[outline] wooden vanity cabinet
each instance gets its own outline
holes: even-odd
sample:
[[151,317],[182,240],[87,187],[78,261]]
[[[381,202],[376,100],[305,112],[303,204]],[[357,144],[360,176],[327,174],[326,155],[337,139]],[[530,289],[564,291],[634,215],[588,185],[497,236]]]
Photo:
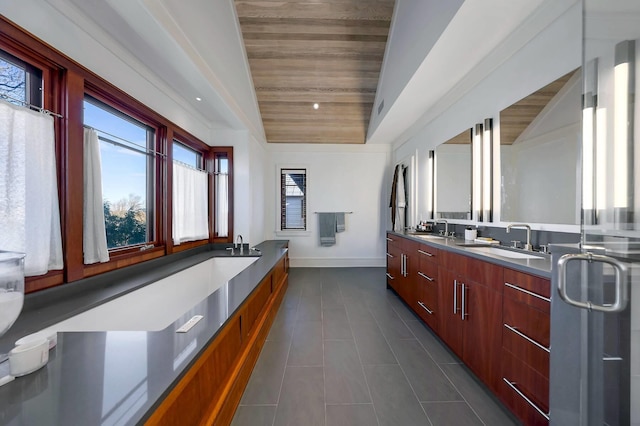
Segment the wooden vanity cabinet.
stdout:
[[441,318],[439,331],[442,338],[465,363],[490,389],[497,393],[500,388],[502,333],[502,294],[501,289],[503,268],[491,263],[448,252],[442,252],[439,269]]
[[502,381],[499,394],[504,403],[527,425],[547,425],[548,421],[543,414],[548,414],[549,408],[550,302],[550,280],[505,268],[504,273],[503,323],[502,374]]

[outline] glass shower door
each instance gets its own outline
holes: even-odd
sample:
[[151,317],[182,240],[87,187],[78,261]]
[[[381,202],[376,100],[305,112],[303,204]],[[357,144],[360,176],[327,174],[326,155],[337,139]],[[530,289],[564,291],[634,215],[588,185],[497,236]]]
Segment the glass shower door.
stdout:
[[553,283],[557,291],[552,303],[550,418],[551,425],[640,425],[640,279],[636,271],[640,262],[640,148],[639,109],[635,99],[640,80],[640,0],[583,0],[584,18],[582,153],[582,237],[580,247],[559,247],[553,254]]

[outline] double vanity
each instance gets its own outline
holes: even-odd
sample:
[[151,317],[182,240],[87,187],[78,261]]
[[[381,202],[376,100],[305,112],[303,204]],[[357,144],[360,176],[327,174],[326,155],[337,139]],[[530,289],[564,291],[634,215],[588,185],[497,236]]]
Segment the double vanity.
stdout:
[[387,285],[395,290],[406,303],[449,347],[476,375],[525,425],[548,425],[549,400],[550,288],[551,264],[549,256],[540,253],[518,251],[492,246],[465,245],[461,240],[432,235],[387,232]]

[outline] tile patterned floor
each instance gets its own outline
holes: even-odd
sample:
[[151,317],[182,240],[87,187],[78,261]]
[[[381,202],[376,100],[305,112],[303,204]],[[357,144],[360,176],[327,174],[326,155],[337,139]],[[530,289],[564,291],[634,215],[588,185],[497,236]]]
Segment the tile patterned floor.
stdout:
[[452,425],[512,425],[517,423],[459,361],[400,300],[394,292],[386,289],[385,268],[291,268],[289,279],[289,287],[234,418],[232,426],[283,425],[371,426]]

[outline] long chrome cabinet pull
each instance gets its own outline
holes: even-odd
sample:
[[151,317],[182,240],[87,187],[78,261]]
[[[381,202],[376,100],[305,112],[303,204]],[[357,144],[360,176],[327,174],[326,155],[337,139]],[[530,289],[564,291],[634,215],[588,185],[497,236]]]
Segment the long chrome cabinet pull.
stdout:
[[465,312],[465,303],[466,287],[464,283],[462,283],[461,286],[461,318],[464,322],[466,313]]
[[453,285],[453,314],[456,315],[457,313],[457,280],[454,280]]
[[512,382],[507,379],[503,377],[503,381],[510,387],[522,398],[533,408],[540,414],[548,421],[549,417],[548,413],[546,413],[541,409],[515,386],[515,382]]
[[423,309],[427,311],[428,314],[433,315],[433,311],[426,307],[426,306],[423,302],[419,301],[418,302],[418,303]]
[[407,277],[408,275],[408,261],[407,263],[408,258],[406,254],[404,256],[404,277]]
[[394,256],[389,253],[386,253],[387,257],[392,258],[394,258]]
[[426,252],[422,250],[418,249],[418,252],[421,254],[432,257],[434,255],[428,252]]
[[[607,256],[593,254],[588,252],[583,254],[564,254],[558,261],[558,292],[560,297],[567,303],[576,307],[591,311],[608,312],[621,312],[626,308],[628,301],[627,277],[628,269],[626,265],[614,258]],[[566,265],[572,261],[584,261],[590,262],[600,262],[608,264],[612,266],[615,272],[615,293],[616,295],[614,304],[604,304],[602,305],[588,301],[584,302],[572,299],[567,293],[566,270]]]
[[386,273],[386,275],[389,279],[394,280],[395,278],[388,273]]
[[532,296],[543,300],[549,302],[551,301],[550,298],[545,297],[525,289],[516,285],[512,284],[508,282],[504,282],[505,286],[512,288],[516,290]]
[[386,240],[390,242],[393,242],[394,240],[388,237],[386,237]]
[[528,341],[548,353],[550,353],[550,349],[532,339],[526,335],[515,328],[505,323],[503,325],[509,330],[514,333]]
[[434,279],[419,271],[418,270],[418,275],[419,275],[424,278],[428,280],[429,281],[434,281]]

